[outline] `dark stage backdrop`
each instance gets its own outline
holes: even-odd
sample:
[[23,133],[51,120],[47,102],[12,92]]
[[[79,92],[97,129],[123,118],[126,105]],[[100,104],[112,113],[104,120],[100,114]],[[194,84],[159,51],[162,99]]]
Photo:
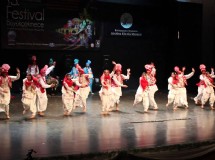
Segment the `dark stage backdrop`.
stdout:
[[[57,61],[56,72],[62,79],[65,73],[69,72],[73,64],[73,60],[77,57],[80,61],[80,65],[84,66],[88,58],[92,61],[92,67],[96,78],[100,77],[104,68],[113,69],[111,62],[112,60],[122,64],[124,74],[127,68],[131,68],[131,79],[125,82],[130,87],[127,89],[137,89],[138,85],[138,79],[142,72],[145,71],[144,65],[148,63],[154,62],[157,69],[157,81],[159,89],[167,91],[167,80],[176,65],[180,67],[187,66],[187,73],[191,72],[191,67],[196,67],[197,73],[188,81],[190,90],[197,91],[195,84],[198,82],[198,66],[201,61],[200,57],[201,49],[201,20],[202,8],[201,4],[195,4],[181,3],[173,1],[165,1],[165,3],[158,3],[154,0],[141,5],[133,4],[111,3],[100,1],[91,4],[87,7],[87,11],[91,16],[96,29],[95,38],[99,47],[96,50],[96,44],[94,49],[86,48],[72,48],[68,49],[49,47],[46,49],[38,47],[30,48],[19,48],[7,45],[8,39],[1,48],[2,53],[0,58],[1,63],[10,63],[12,67],[11,73],[15,72],[15,66],[19,66],[23,72],[22,79],[25,75],[25,71],[32,55],[37,55],[39,67],[42,67],[52,58]],[[85,7],[74,9],[73,14],[68,14],[68,10],[64,11],[57,9],[51,9],[49,5],[49,10],[54,14],[46,15],[48,24],[53,30],[47,30],[48,34],[52,31],[54,35],[60,35],[60,33],[55,32],[54,28],[59,28],[66,24],[67,20],[71,19],[80,15]],[[21,62],[14,57],[18,55],[22,59]],[[178,29],[180,32],[180,39],[178,39]],[[7,33],[6,33],[3,37],[7,39]],[[57,36],[59,41],[64,41]],[[58,20],[60,23],[53,23]],[[193,60],[194,56],[197,61]],[[25,33],[21,36],[25,37]]]
[[[168,59],[167,55],[171,52],[174,39],[175,39],[176,27],[177,26],[176,21],[177,14],[176,7],[176,3],[167,3],[156,5],[131,5],[116,3],[100,3],[98,10],[99,14],[98,18],[102,23],[101,29],[102,37],[101,41],[103,54],[110,55],[110,59],[113,59],[123,65],[123,70],[125,74],[127,68],[131,68],[131,73],[134,80],[132,84],[133,88],[138,87],[138,79],[145,70],[144,65],[148,63],[154,62],[156,66],[157,70],[157,75],[159,88],[165,88],[167,83],[167,78],[171,73],[166,73],[167,67],[166,59]],[[126,22],[122,22],[123,16]]]

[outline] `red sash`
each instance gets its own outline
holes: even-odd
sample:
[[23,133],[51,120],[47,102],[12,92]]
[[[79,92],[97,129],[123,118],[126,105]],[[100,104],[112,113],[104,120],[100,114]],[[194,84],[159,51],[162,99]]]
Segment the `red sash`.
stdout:
[[148,85],[148,82],[145,77],[141,77],[140,82],[140,84],[144,91],[147,87]]

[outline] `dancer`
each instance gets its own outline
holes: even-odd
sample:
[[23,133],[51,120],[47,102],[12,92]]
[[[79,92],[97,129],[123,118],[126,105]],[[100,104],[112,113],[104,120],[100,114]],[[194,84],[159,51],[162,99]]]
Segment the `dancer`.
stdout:
[[22,95],[22,99],[21,100],[23,105],[24,111],[23,109],[23,114],[25,114],[29,109],[31,113],[30,119],[31,119],[35,118],[37,110],[36,105],[36,82],[31,74],[27,74],[26,76],[27,77],[23,79],[23,84],[22,91],[23,91]]
[[102,76],[100,77],[101,85],[102,85],[100,90],[99,93],[100,98],[102,103],[102,114],[109,114],[110,108],[114,104],[112,88],[111,87],[111,79],[114,73],[114,72],[113,70],[110,74],[110,71],[107,69],[106,68],[103,72]]
[[149,85],[148,90],[149,98],[149,102],[150,106],[152,106],[154,110],[158,110],[158,107],[154,97],[156,92],[158,91],[158,88],[156,84],[156,69],[154,63],[152,62],[151,64],[147,64],[145,65],[146,73],[146,77],[149,84],[147,85]]
[[10,70],[10,66],[7,64],[3,64],[1,68],[0,83],[0,112],[5,112],[7,120],[8,119],[10,119],[9,108],[11,97],[11,93],[10,89],[12,88],[12,82],[18,80],[20,77],[20,72],[19,68],[16,68],[17,75],[15,76],[8,75],[8,71]]
[[79,65],[79,59],[74,59],[74,65],[71,70],[70,73],[71,74],[73,79],[78,77],[78,73],[79,75],[77,67],[75,66]]
[[178,66],[175,66],[174,69],[177,74],[176,73],[176,77],[177,81],[173,82],[176,84],[177,88],[176,87],[177,91],[177,92],[174,103],[174,108],[172,109],[176,110],[178,106],[185,106],[185,109],[188,109],[189,105],[188,107],[187,95],[187,91],[186,89],[187,83],[187,79],[191,78],[194,74],[196,69],[192,68],[192,72],[186,75],[184,75],[185,69],[187,68],[183,67],[181,72]]
[[214,87],[214,82],[213,78],[215,78],[215,75],[212,75],[207,72],[206,73],[203,77],[204,85],[205,83],[205,88],[203,89],[201,101],[201,108],[204,109],[204,106],[208,100],[209,102],[210,107],[213,111],[215,109],[214,106],[215,98],[214,89],[215,85]]
[[89,75],[89,79],[90,93],[93,94],[94,94],[93,91],[93,87],[92,89],[93,85],[94,77],[92,70],[91,66],[90,68],[91,61],[89,60],[87,60],[86,65],[84,68],[84,73]]
[[[55,68],[53,68],[50,72],[50,73],[46,75],[47,84],[51,84],[54,83],[55,85],[55,87],[51,88],[47,88],[47,91],[48,95],[54,96],[56,93],[57,88],[59,84],[59,77],[55,75]],[[52,67],[54,65],[55,67],[56,63],[55,65],[56,62],[51,58],[50,57],[49,63],[49,67]]]
[[[170,104],[174,103],[177,93],[178,93],[177,90],[178,77],[177,77],[175,72],[172,72],[170,77],[168,79],[168,87],[169,93],[168,91],[168,95],[167,99],[168,97],[168,101],[166,105],[167,108]],[[174,104],[173,105],[174,107]]]
[[39,68],[36,61],[37,59],[35,55],[31,57],[33,58],[30,60],[32,60],[32,64],[29,64],[27,69],[26,72],[27,74],[31,74],[33,76],[37,76],[39,73]]
[[38,114],[39,116],[43,116],[45,115],[44,111],[46,111],[47,107],[48,100],[46,90],[46,88],[51,88],[55,87],[55,84],[53,83],[49,85],[46,82],[46,78],[45,76],[55,67],[53,66],[52,66],[48,68],[48,66],[46,65],[40,70],[40,74],[37,77],[37,81],[36,85],[37,89],[36,91],[37,95],[36,105],[37,105]]
[[[203,90],[205,89],[206,85],[204,81],[204,77],[205,77],[207,73],[206,68],[207,67],[203,64],[202,63],[199,67],[200,71],[201,71],[201,75],[199,77],[200,81],[196,84],[198,87],[198,93],[196,97],[194,97],[194,101],[196,105],[202,104],[201,103],[202,96],[203,94]],[[214,73],[214,69],[212,67],[211,69],[211,75],[215,74]]]
[[147,80],[147,76],[145,72],[144,71],[139,79],[139,86],[137,90],[135,95],[135,99],[133,105],[134,106],[135,106],[139,103],[142,102],[142,104],[144,108],[144,112],[148,112],[149,106],[149,84]]
[[115,69],[115,72],[112,78],[112,86],[113,94],[114,102],[114,106],[111,107],[111,109],[114,109],[116,107],[117,112],[119,110],[119,106],[120,98],[122,95],[122,89],[121,89],[122,87],[127,88],[128,86],[123,84],[124,79],[125,80],[128,80],[130,77],[130,71],[129,67],[127,70],[127,75],[122,74],[122,68],[121,64],[117,64],[114,62],[113,62],[115,66],[114,65]]
[[76,67],[78,71],[78,73],[79,73],[77,78],[76,79],[75,83],[79,88],[76,93],[75,100],[75,102],[74,107],[81,106],[79,107],[83,107],[83,112],[86,112],[87,108],[87,99],[90,91],[89,82],[90,84],[89,80],[88,76],[89,76],[88,74],[84,74],[84,71],[78,63],[76,66]]
[[71,80],[71,76],[68,72],[68,74],[66,74],[63,80],[62,93],[62,99],[63,105],[64,115],[66,116],[70,115],[70,114],[72,111],[74,107],[74,100],[75,96],[74,83],[72,79]]

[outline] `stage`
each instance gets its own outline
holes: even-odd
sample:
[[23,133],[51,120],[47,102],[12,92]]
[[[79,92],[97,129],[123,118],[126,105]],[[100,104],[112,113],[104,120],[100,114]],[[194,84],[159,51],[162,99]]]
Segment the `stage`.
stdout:
[[11,99],[10,110],[10,119],[6,121],[4,113],[0,113],[0,160],[15,159],[25,159],[29,149],[34,149],[37,153],[33,153],[32,156],[37,158],[44,157],[64,156],[69,155],[96,153],[135,149],[159,147],[180,144],[184,144],[210,141],[214,141],[215,137],[215,111],[210,109],[208,103],[203,110],[193,102],[192,98],[196,95],[188,94],[189,109],[187,110],[181,107],[174,112],[172,106],[166,108],[167,98],[167,92],[158,91],[155,96],[159,108],[157,111],[150,109],[148,113],[144,114],[142,104],[132,107],[136,90],[124,90],[120,105],[120,111],[113,111],[108,115],[101,115],[101,102],[98,93],[89,96],[87,103],[87,113],[82,112],[82,108],[78,108],[68,117],[63,116],[62,101],[60,92],[57,96],[48,96],[48,106],[45,117],[38,117],[32,120],[28,119],[29,114],[22,115],[23,108],[21,102],[21,94],[14,94],[15,98]]

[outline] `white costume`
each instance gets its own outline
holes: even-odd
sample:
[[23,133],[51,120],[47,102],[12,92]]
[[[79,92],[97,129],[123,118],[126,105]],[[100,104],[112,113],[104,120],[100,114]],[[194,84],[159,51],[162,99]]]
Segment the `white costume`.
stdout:
[[145,65],[145,68],[147,72],[146,77],[149,84],[148,83],[149,87],[148,92],[149,96],[149,100],[150,106],[152,106],[156,111],[158,108],[158,107],[154,97],[156,91],[157,93],[158,89],[158,88],[156,84],[156,79],[155,74],[156,76],[156,70],[154,66],[155,65],[150,64],[146,64],[148,65]]
[[[18,70],[17,71],[17,75],[15,76],[10,76],[10,75],[8,76],[7,74],[10,68],[11,67],[7,64],[3,64],[2,67],[2,75],[0,75],[0,112],[5,112],[5,113],[8,119],[9,117],[10,119],[9,112],[9,106],[11,98],[11,94],[10,89],[12,86],[12,82],[19,79],[20,78],[20,74]],[[4,77],[3,74],[6,74]]]
[[215,99],[214,90],[213,86],[214,88],[213,81],[214,83],[213,78],[215,78],[215,75],[205,75],[203,79],[205,83],[206,87],[204,88],[201,100],[202,105],[201,108],[204,108],[205,103],[209,100],[209,102],[211,109],[214,109],[214,105]]
[[146,78],[146,75],[144,75],[140,77],[139,80],[139,86],[136,92],[135,97],[134,103],[133,106],[134,106],[139,103],[142,102],[142,104],[144,108],[144,112],[147,112],[149,107],[149,89],[148,82]]
[[48,85],[46,82],[46,78],[45,76],[50,73],[50,71],[55,67],[53,66],[52,66],[48,68],[47,64],[46,66],[45,64],[44,68],[41,69],[40,73],[37,77],[37,87],[36,91],[37,97],[36,103],[38,112],[39,115],[43,115],[42,111],[43,113],[47,108],[48,99],[47,96],[46,92],[46,88],[51,88],[52,86],[53,85]]
[[[177,90],[177,84],[175,84],[175,75],[171,75],[168,79],[168,88],[169,92],[168,93],[168,98],[167,96],[168,100],[168,102],[167,102],[166,106],[167,108],[170,104],[174,103],[176,97],[178,93]],[[173,72],[172,74],[174,74]]]
[[79,87],[76,93],[75,98],[74,104],[74,108],[79,107],[77,106],[83,107],[83,111],[86,112],[87,103],[87,99],[90,92],[90,90],[88,74],[84,74],[84,70],[80,67],[81,66],[77,64],[76,67],[78,71],[78,76],[75,80],[75,84]]
[[105,73],[103,73],[103,74],[100,78],[102,87],[101,88],[99,92],[99,95],[101,99],[102,103],[102,112],[107,113],[109,112],[111,106],[113,106],[114,102],[113,98],[113,94],[111,86],[111,79],[114,73],[113,71],[111,74],[105,75]]
[[74,93],[75,91],[73,87],[73,80],[71,79],[67,79],[67,77],[65,77],[63,81],[62,92],[62,99],[63,105],[64,115],[68,115],[72,112],[74,105],[74,101],[75,93]]
[[93,94],[93,90],[92,86],[93,88],[94,75],[93,74],[91,66],[90,68],[91,61],[89,60],[87,60],[86,65],[86,67],[84,67],[84,73],[89,75],[88,79],[89,78],[90,93]]
[[26,73],[29,74],[34,75],[34,76],[39,74],[39,70],[38,65],[29,65],[27,70]]
[[178,78],[177,87],[177,93],[175,99],[174,105],[174,109],[177,109],[178,106],[186,106],[184,107],[188,108],[187,93],[186,87],[187,83],[187,79],[191,78],[194,74],[194,69],[192,69],[192,72],[190,74],[184,75],[184,73],[180,71],[178,67],[177,66],[174,68],[177,73],[177,80]]
[[33,76],[37,76],[39,73],[39,68],[37,64],[35,63],[36,61],[36,56],[32,56],[32,62],[35,62],[33,64],[29,65],[26,71],[26,74],[31,74]]
[[23,80],[23,84],[22,91],[23,89],[22,97],[21,102],[22,100],[23,107],[24,109],[23,114],[28,110],[30,110],[32,113],[32,119],[36,114],[37,110],[36,105],[36,85],[33,80],[34,79],[29,80],[26,78],[24,79]]
[[[199,77],[200,81],[197,83],[198,89],[198,93],[196,97],[194,97],[195,104],[201,104],[201,100],[203,95],[203,92],[206,86],[206,84],[204,80],[204,78],[206,75],[206,66],[203,64],[201,64],[200,67],[199,67],[202,73]],[[214,75],[214,71],[212,70],[211,69],[211,73],[212,77]]]
[[[128,80],[130,77],[130,72],[129,68],[127,71],[127,75],[121,74],[122,68],[120,64],[116,64],[115,67],[116,70],[114,75],[113,74],[112,81],[113,79],[112,83],[112,87],[114,102],[115,105],[116,103],[116,108],[118,111],[119,107],[118,109],[119,105],[118,107],[120,100],[121,95],[122,97],[122,87],[124,86],[123,82],[124,80]],[[120,72],[120,74],[117,74],[116,72]]]
[[88,80],[87,75],[83,74],[79,76],[75,82],[77,86],[78,84],[79,88],[76,93],[75,102],[75,103],[74,107],[81,106],[79,107],[83,107],[83,111],[86,112],[87,103],[87,99],[90,92],[89,79]]

